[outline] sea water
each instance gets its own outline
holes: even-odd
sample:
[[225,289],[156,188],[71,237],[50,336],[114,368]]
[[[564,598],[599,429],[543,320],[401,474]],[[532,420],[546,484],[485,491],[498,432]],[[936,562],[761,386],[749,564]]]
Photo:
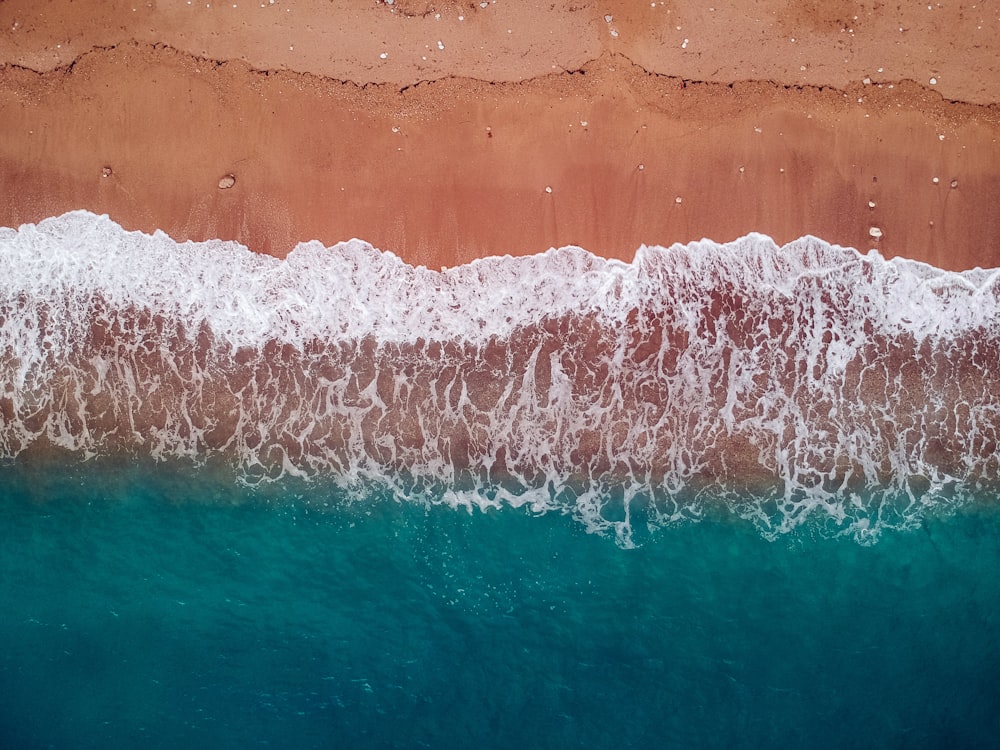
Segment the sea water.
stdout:
[[900,746],[991,746],[1000,728],[998,530],[998,274],[979,270],[958,274],[831,246],[811,237],[778,249],[767,237],[640,250],[632,264],[606,262],[572,247],[525,259],[489,259],[443,273],[413,268],[360,242],[301,246],[282,262],[224,243],[190,244],[125,231],[106,218],[79,212],[16,230],[0,230],[0,603],[0,747],[317,747]]

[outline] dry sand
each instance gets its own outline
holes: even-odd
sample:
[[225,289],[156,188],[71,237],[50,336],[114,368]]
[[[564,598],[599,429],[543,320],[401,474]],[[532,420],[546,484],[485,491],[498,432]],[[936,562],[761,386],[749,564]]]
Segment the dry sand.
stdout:
[[699,2],[567,2],[542,5],[521,0],[471,3],[377,0],[87,3],[5,0],[0,6],[0,223],[12,227],[80,207],[107,214],[127,228],[162,229],[179,239],[233,238],[256,250],[281,255],[303,240],[337,241],[359,236],[416,264],[447,267],[482,255],[532,252],[575,243],[604,256],[630,259],[639,243],[664,244],[707,237],[723,241],[757,230],[785,243],[807,232],[844,245],[913,257],[948,269],[1000,265],[1000,14],[989,3],[889,6],[880,2],[739,0],[713,10]]

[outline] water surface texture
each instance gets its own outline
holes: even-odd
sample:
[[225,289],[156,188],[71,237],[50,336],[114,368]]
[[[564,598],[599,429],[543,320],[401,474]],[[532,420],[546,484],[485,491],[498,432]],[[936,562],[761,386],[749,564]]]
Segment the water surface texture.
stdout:
[[0,496],[0,643],[0,743],[5,747],[648,747],[989,747],[1000,729],[998,626],[1000,622],[1000,512],[985,502],[949,518],[925,520],[919,529],[886,534],[876,545],[810,537],[801,530],[770,543],[746,522],[707,521],[672,527],[638,549],[624,549],[556,513],[536,516],[515,509],[471,513],[371,496],[347,501],[328,489],[335,510],[311,510],[291,497],[256,498],[170,468],[96,466],[63,470],[7,468]]
[[283,262],[229,243],[185,243],[124,230],[106,218],[77,211],[38,225],[0,231],[0,321],[0,456],[62,447],[83,455],[116,454],[218,461],[233,467],[246,483],[321,476],[358,491],[373,485],[420,503],[568,511],[588,528],[614,534],[627,547],[633,535],[727,506],[773,537],[810,521],[863,541],[917,523],[927,509],[964,504],[970,493],[998,487],[1000,468],[1000,270],[946,273],[930,266],[839,248],[809,237],[780,249],[767,236],[751,235],[732,243],[640,248],[632,264],[603,260],[575,247],[524,258],[490,258],[442,273],[409,266],[356,240],[339,246],[301,245]]
[[780,249],[767,236],[639,249],[632,264],[605,261],[575,247],[526,258],[491,258],[441,273],[411,266],[358,240],[329,248],[307,243],[280,262],[227,242],[187,243],[125,231],[106,217],[77,212],[0,235],[0,747],[989,747],[1000,733],[1000,453],[1000,271],[978,269],[959,274],[830,245],[809,236]]

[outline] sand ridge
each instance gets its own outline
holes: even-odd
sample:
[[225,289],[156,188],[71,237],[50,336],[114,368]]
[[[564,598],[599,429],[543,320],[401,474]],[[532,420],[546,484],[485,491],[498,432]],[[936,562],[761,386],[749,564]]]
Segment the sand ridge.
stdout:
[[198,57],[241,61],[261,70],[290,70],[361,83],[411,83],[453,77],[493,81],[515,81],[578,68],[605,54],[619,54],[650,72],[701,81],[766,80],[793,85],[846,87],[867,77],[876,82],[909,80],[936,87],[947,99],[983,103],[1000,102],[1000,60],[995,41],[1000,29],[1000,13],[988,3],[902,3],[892,6],[878,0],[739,0],[713,6],[699,0],[576,0],[548,3],[519,0],[272,0],[214,2],[203,0],[109,0],[99,3],[38,3],[31,0],[6,0],[0,7],[0,64],[16,64],[43,72],[67,65],[86,50],[129,42],[168,45]]

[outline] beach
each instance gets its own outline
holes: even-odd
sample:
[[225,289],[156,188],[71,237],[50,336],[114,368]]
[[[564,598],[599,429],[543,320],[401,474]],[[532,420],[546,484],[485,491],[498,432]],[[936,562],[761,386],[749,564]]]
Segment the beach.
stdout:
[[0,747],[290,748],[991,747],[1000,731],[1000,209],[1000,20],[990,3],[888,4],[874,0],[737,0],[718,7],[689,0],[253,0],[0,0],[0,602]]
[[890,9],[875,3],[810,3],[740,2],[713,10],[696,3],[571,3],[540,10],[533,3],[321,2],[49,4],[10,0],[0,5],[0,225],[14,227],[80,208],[107,215],[127,229],[161,230],[178,240],[230,239],[282,258],[300,242],[316,239],[327,245],[358,237],[415,265],[449,268],[483,256],[532,254],[572,244],[604,257],[630,260],[640,245],[732,240],[753,231],[771,235],[780,245],[805,235],[889,257],[900,255],[952,270],[1000,266],[1000,74],[997,69],[995,10],[948,4]]

